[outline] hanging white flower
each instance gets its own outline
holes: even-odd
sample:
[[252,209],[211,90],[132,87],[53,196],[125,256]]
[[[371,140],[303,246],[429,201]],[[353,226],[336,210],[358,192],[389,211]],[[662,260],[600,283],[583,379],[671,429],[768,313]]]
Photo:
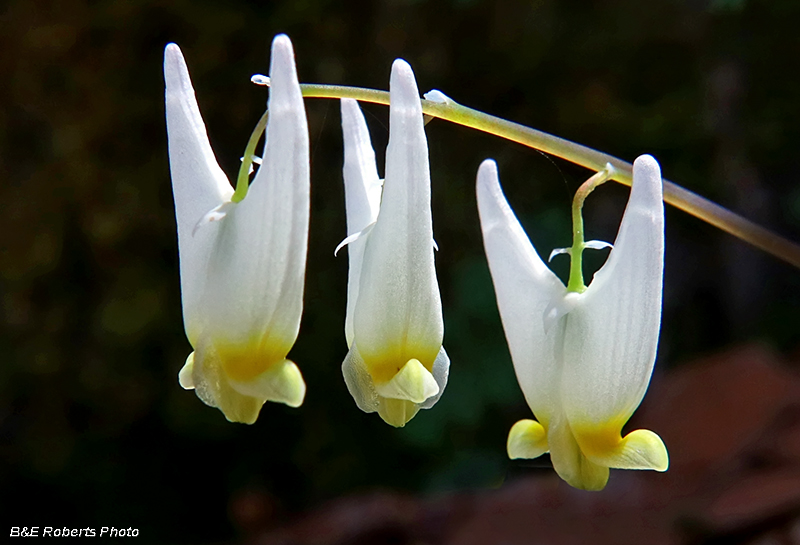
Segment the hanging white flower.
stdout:
[[[632,191],[614,246],[605,265],[597,272],[588,288],[569,291],[537,255],[501,191],[495,162],[487,160],[480,166],[477,178],[477,197],[485,248],[502,320],[517,377],[527,402],[537,420],[523,420],[512,426],[507,447],[510,458],[534,458],[549,451],[555,471],[573,487],[591,490],[604,488],[611,468],[667,470],[669,457],[661,439],[649,430],[635,430],[622,437],[621,430],[643,398],[653,370],[660,327],[663,271],[664,237],[662,186],[659,164],[646,154],[634,162]],[[579,248],[603,246],[597,243],[581,243]]]
[[269,115],[263,161],[243,201],[232,202],[234,191],[213,155],[182,53],[176,44],[167,45],[165,52],[166,107],[170,165],[177,218],[182,298],[185,332],[194,349],[178,377],[185,389],[193,389],[206,404],[220,409],[229,421],[254,423],[264,402],[275,401],[296,407],[302,404],[306,387],[297,366],[286,357],[297,337],[301,317],[309,218],[309,153],[308,132],[303,100],[297,78],[292,46],[288,36],[280,35],[273,40],[270,71]]
[[449,360],[442,346],[443,334],[442,308],[434,263],[434,246],[430,202],[430,172],[420,99],[411,66],[399,59],[393,63],[390,81],[390,120],[385,179],[382,185],[377,173],[374,154],[363,116],[355,100],[343,99],[341,103],[345,153],[344,175],[346,195],[348,236],[341,246],[348,243],[349,261],[348,301],[345,329],[349,350],[342,367],[345,381],[359,408],[366,412],[378,412],[383,420],[396,427],[404,426],[420,409],[432,407],[442,394],[448,378]]

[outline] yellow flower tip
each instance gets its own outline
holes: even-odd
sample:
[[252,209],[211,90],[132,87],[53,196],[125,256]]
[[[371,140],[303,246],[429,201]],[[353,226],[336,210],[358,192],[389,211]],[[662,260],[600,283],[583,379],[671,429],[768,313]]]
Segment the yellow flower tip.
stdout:
[[593,491],[603,490],[609,478],[609,470],[608,466],[593,459],[588,458],[581,449],[570,423],[560,414],[555,419],[548,423],[547,433],[553,467],[559,476],[571,486],[582,490]]
[[[220,409],[228,421],[251,424],[255,422],[263,405],[267,401],[283,403],[292,407],[299,407],[304,399],[306,387],[299,369],[292,361],[283,358],[266,366],[266,370],[246,380],[237,380],[229,375],[230,366],[226,366],[217,348],[212,345],[201,345],[198,350],[190,355],[179,375],[179,383],[186,389],[194,389],[197,396],[207,405]],[[234,373],[235,377],[251,377],[252,373]],[[230,351],[224,351],[224,355],[229,355]],[[234,366],[234,370],[242,370]]]
[[251,425],[255,423],[260,413],[261,408],[263,405],[263,401],[257,399],[249,396],[245,396],[234,393],[233,395],[223,397],[220,401],[219,409],[223,412],[223,414],[228,421],[234,423],[239,423]]
[[429,398],[439,393],[439,387],[431,372],[417,359],[412,358],[406,362],[400,370],[387,382],[375,382],[375,389],[378,395],[387,399],[404,400],[413,403],[422,403]]
[[605,466],[594,463],[590,460],[582,456],[578,462],[578,467],[579,471],[569,479],[565,478],[565,481],[571,486],[578,489],[589,491],[600,491],[604,489],[609,479],[609,468]]
[[234,381],[241,382],[250,382],[274,367],[282,363],[292,345],[292,342],[284,342],[274,339],[268,339],[264,340],[259,336],[245,343],[233,345],[219,343],[215,343],[216,350],[223,368],[227,377]]
[[265,372],[246,382],[230,379],[231,386],[241,394],[265,401],[270,401],[283,403],[291,407],[296,408],[302,405],[306,391],[306,386],[300,371],[295,363],[287,359],[283,359],[279,364],[270,366]]
[[591,459],[600,460],[604,459],[618,451],[622,440],[620,432],[622,425],[616,422],[609,422],[611,423],[577,425],[572,423],[571,427],[576,441],[583,455]]
[[610,468],[625,469],[667,471],[669,464],[668,454],[664,444],[660,437],[650,430],[636,430],[628,434],[623,438],[620,434],[618,425],[575,431],[575,437],[584,455],[593,462]]
[[228,421],[249,424],[253,424],[258,418],[261,408],[266,401],[280,402],[294,408],[299,407],[303,402],[306,390],[306,386],[298,367],[289,360],[284,360],[278,365],[274,366],[255,379],[249,382],[240,382],[229,380],[225,383],[220,382],[212,403],[208,403],[205,397],[200,397],[210,405],[218,407],[223,413]]
[[540,456],[548,451],[547,434],[545,428],[538,422],[534,420],[526,419],[519,421],[513,425],[509,433],[507,444],[507,451],[510,459],[528,459]]
[[642,429],[631,432],[622,439],[619,453],[615,461],[610,467],[626,469],[648,469],[663,472],[669,468],[669,457],[666,447],[660,437],[655,433],[649,430]]
[[223,372],[233,389],[241,394],[253,397],[263,402],[268,401],[283,403],[292,407],[299,407],[304,399],[306,388],[301,372],[295,363],[284,357],[292,343],[254,341],[243,346],[217,346],[216,352]]
[[403,427],[416,415],[420,408],[418,404],[407,400],[381,397],[378,397],[378,407],[377,411],[380,417],[388,424],[398,428]]
[[289,360],[285,360],[278,372],[280,389],[276,388],[276,392],[280,393],[280,399],[276,398],[271,400],[282,402],[291,407],[296,408],[302,405],[306,391],[306,385],[299,369],[295,363]]

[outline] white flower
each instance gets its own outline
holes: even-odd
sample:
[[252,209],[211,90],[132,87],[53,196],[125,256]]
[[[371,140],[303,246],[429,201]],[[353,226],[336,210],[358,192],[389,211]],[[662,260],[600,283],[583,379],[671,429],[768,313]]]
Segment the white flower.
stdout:
[[345,381],[359,408],[366,412],[377,412],[388,424],[403,427],[420,409],[432,407],[442,394],[447,381],[449,360],[442,346],[443,326],[441,303],[434,265],[434,246],[430,202],[430,172],[420,99],[412,70],[405,61],[398,59],[393,63],[390,82],[390,125],[385,180],[382,189],[365,121],[356,101],[345,99],[341,101],[345,150],[344,173],[348,229],[349,259],[348,303],[345,329],[349,350],[342,367]]
[[263,162],[242,202],[232,202],[233,189],[214,157],[181,51],[175,43],[167,45],[165,52],[166,107],[170,164],[177,219],[183,311],[186,334],[194,349],[178,377],[185,389],[195,389],[199,398],[209,405],[220,408],[229,421],[254,423],[264,402],[270,400],[296,407],[302,403],[306,388],[297,365],[285,358],[297,338],[301,314],[309,216],[309,143],[304,105],[296,74],[292,45],[288,37],[280,34],[273,40],[270,73],[269,116]]
[[494,284],[498,305],[517,377],[530,408],[538,420],[523,420],[512,426],[507,445],[510,458],[533,458],[549,451],[555,471],[572,486],[590,490],[602,489],[606,485],[610,468],[667,470],[668,456],[660,437],[648,430],[636,430],[621,438],[621,430],[643,398],[653,369],[660,327],[664,241],[662,183],[658,163],[650,156],[640,156],[634,163],[632,191],[613,250],[584,293],[569,292],[537,255],[501,191],[495,162],[487,160],[480,166],[477,179],[477,197],[486,252]]

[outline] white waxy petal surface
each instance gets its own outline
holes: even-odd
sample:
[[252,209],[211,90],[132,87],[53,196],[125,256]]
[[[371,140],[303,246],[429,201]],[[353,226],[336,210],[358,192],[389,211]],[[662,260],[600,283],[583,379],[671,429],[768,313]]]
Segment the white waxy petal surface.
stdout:
[[578,304],[567,316],[562,389],[564,407],[573,429],[594,423],[618,422],[621,427],[640,403],[648,385],[654,364],[660,326],[664,244],[664,228],[661,174],[657,163],[651,156],[643,156],[635,160],[631,193],[614,247],[606,263],[597,273]]
[[348,236],[358,233],[377,219],[381,198],[382,183],[377,171],[375,155],[364,116],[356,100],[346,98],[341,100],[342,127],[344,139],[344,161],[343,172],[345,183],[345,190]]
[[432,407],[436,404],[443,394],[448,381],[449,375],[450,360],[444,348],[445,347],[441,347],[433,365],[431,373],[438,386],[438,393],[429,398],[419,405],[421,409],[428,409]]
[[359,292],[354,318],[354,337],[364,360],[385,358],[388,354],[401,358],[409,352],[422,351],[427,354],[410,354],[407,359],[414,357],[430,365],[436,357],[443,338],[442,310],[434,264],[432,224],[430,206],[430,176],[427,145],[422,118],[421,105],[413,72],[406,62],[398,59],[393,64],[390,82],[390,132],[386,163],[386,173],[380,210],[376,224],[367,238],[360,278]]
[[[341,99],[342,126],[344,141],[344,159],[343,174],[345,185],[345,194],[348,237],[355,237],[377,220],[381,200],[382,182],[378,175],[374,151],[371,144],[366,122],[357,101],[350,99]],[[353,317],[359,290],[359,281],[366,238],[359,237],[348,244],[349,272],[345,331],[348,347],[353,342]]]
[[378,411],[379,402],[378,395],[375,389],[374,383],[364,362],[358,351],[357,344],[352,344],[342,365],[342,370],[345,382],[349,392],[354,399],[358,408],[367,413]]
[[201,330],[204,314],[202,299],[205,280],[202,271],[206,270],[215,236],[211,229],[193,233],[196,225],[210,211],[232,197],[233,190],[228,180],[215,159],[197,103],[185,61],[179,47],[175,44],[169,44],[165,50],[164,71],[166,88],[165,95],[170,167],[177,219],[180,262],[181,289],[185,329],[190,342],[194,345]]
[[555,351],[563,336],[563,324],[557,324],[549,332],[545,332],[544,313],[554,300],[567,294],[564,285],[547,267],[536,252],[503,195],[494,161],[486,160],[480,166],[477,178],[477,198],[484,244],[494,286],[499,310],[518,380],[529,405],[537,417],[545,425],[560,404],[558,388],[561,370]]
[[234,206],[220,223],[219,234],[208,273],[209,310],[215,334],[229,342],[245,343],[260,337],[262,343],[283,345],[287,353],[297,336],[302,310],[302,299],[309,219],[309,149],[307,125],[303,101],[297,78],[292,47],[287,36],[277,36],[273,43],[270,72],[271,83],[268,106],[269,116],[263,160],[244,200]]

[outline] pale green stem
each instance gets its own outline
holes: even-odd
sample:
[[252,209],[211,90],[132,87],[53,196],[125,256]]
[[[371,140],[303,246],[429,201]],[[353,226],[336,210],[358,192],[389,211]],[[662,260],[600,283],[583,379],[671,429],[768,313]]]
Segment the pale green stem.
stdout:
[[238,174],[235,190],[231,199],[233,203],[243,201],[247,193],[249,185],[249,175],[250,169],[255,153],[256,148],[262,134],[265,130],[268,119],[268,111],[265,111],[261,118],[260,118],[247,143]]
[[606,168],[596,173],[580,186],[575,195],[572,206],[573,240],[573,244],[569,252],[571,260],[567,291],[582,293],[587,289],[583,279],[582,260],[582,253],[585,248],[584,229],[582,211],[584,201],[595,188],[609,180],[614,174],[614,167],[608,163]]
[[[562,158],[595,171],[602,171],[608,163],[616,170],[611,179],[630,187],[632,180],[632,165],[615,157],[552,135],[463,106],[452,101],[444,103],[422,100],[422,108],[425,115],[438,118],[489,133]],[[665,179],[663,191],[664,201],[793,265],[800,268],[800,246],[699,195]],[[370,89],[331,85],[301,84],[303,96],[309,98],[351,98],[361,101],[389,105],[389,92]]]

